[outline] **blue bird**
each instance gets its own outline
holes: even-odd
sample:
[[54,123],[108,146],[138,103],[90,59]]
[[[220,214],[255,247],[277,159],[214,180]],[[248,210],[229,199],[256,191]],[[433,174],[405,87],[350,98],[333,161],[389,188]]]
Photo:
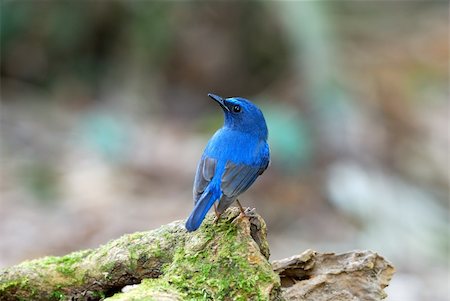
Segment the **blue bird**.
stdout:
[[[261,110],[247,99],[235,97],[225,99],[212,93],[207,95],[217,102],[224,111],[225,118],[223,127],[217,131],[209,141],[198,164],[193,187],[193,195],[195,207],[186,222],[186,229],[190,232],[198,229],[210,208],[214,205],[217,220],[235,200],[241,210],[241,214],[246,215],[237,198],[242,193],[250,187],[258,176],[262,174],[269,165],[270,157],[270,150],[267,142],[268,132],[265,120]],[[218,201],[217,208],[214,202]]]

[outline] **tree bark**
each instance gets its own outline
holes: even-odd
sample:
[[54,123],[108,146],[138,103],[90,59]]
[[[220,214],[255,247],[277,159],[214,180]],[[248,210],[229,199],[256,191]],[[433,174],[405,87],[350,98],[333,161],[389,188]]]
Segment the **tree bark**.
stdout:
[[125,235],[96,249],[75,252],[62,257],[47,257],[22,263],[0,271],[0,300],[208,300],[336,300],[341,301],[370,300],[380,300],[386,296],[383,289],[389,282],[394,270],[391,264],[375,253],[368,251],[356,251],[338,255],[332,253],[322,254],[309,250],[297,256],[270,263],[265,221],[258,215],[252,214],[248,217],[241,217],[237,208],[229,208],[218,223],[213,223],[213,216],[208,216],[200,229],[190,233],[184,229],[184,221],[177,221],[151,231]]
[[388,286],[395,270],[393,266],[381,256],[371,251],[354,251],[337,255],[333,253],[319,253],[312,250],[307,250],[301,254],[277,261],[272,263],[274,271],[280,276],[282,288],[282,295],[286,301],[294,300],[311,301],[324,301],[328,300],[339,301],[372,301],[384,299],[387,296],[383,289]]

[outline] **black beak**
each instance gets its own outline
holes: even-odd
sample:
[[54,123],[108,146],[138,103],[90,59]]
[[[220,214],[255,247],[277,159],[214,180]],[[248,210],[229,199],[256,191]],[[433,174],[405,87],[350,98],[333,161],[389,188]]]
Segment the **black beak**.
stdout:
[[218,103],[224,110],[229,111],[230,111],[226,105],[225,104],[225,100],[221,97],[217,95],[210,93],[209,92],[208,96]]

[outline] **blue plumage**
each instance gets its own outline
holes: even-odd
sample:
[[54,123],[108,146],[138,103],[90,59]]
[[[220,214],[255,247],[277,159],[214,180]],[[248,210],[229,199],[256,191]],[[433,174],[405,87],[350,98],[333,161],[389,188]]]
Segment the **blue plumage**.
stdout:
[[263,173],[270,161],[270,153],[267,141],[268,133],[266,123],[263,115],[259,108],[246,99],[237,97],[224,99],[214,94],[207,94],[222,107],[225,115],[225,121],[223,127],[216,132],[207,144],[197,168],[193,190],[195,206],[186,223],[186,230],[195,231],[201,224],[205,216],[214,203],[218,201],[216,212],[218,217],[236,200],[238,196],[249,188],[259,175]]

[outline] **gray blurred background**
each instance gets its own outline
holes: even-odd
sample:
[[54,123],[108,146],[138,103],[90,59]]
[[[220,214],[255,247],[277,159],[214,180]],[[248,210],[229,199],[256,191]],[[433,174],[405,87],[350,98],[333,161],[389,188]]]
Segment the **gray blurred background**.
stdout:
[[393,262],[398,270],[387,292],[391,301],[449,300],[449,95],[449,5],[446,1],[201,2],[117,1],[13,1],[1,0],[1,95],[0,268],[45,255],[60,255],[76,250],[95,247],[125,233],[149,230],[174,220],[186,218],[192,208],[192,182],[197,162],[208,139],[222,123],[222,111],[206,95],[211,92],[224,96],[241,96],[251,99],[263,109],[268,123],[272,156],[272,165],[241,199],[245,206],[254,207],[267,220],[273,260],[289,256],[310,248],[321,251],[340,252],[355,249],[372,249]]

